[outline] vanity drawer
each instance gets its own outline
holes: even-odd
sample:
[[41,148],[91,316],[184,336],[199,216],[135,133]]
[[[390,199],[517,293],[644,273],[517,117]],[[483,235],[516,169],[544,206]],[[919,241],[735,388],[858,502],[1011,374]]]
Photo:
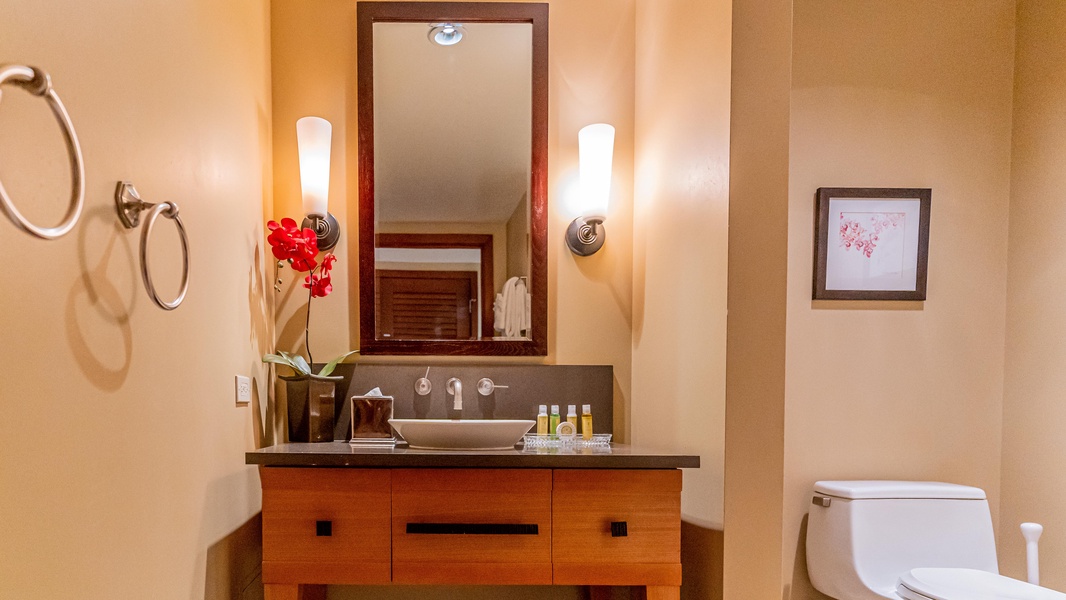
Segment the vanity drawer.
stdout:
[[551,584],[551,471],[536,469],[398,469],[393,471],[392,491],[393,579],[394,583],[481,584]]
[[307,468],[264,467],[260,469],[263,492],[263,582],[268,583],[313,583],[366,584],[389,583],[391,554],[390,529],[391,472],[385,469]]
[[680,470],[566,470],[553,471],[553,536],[554,584],[633,585],[639,584],[680,585],[680,498],[682,475]]

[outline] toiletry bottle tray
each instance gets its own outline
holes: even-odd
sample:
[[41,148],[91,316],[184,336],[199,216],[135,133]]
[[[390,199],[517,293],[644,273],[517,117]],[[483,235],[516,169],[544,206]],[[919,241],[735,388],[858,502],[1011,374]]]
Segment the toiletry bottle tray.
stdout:
[[523,439],[525,448],[529,449],[536,448],[609,448],[612,434],[593,434],[592,439],[586,440],[579,436],[566,436],[548,435],[526,434]]

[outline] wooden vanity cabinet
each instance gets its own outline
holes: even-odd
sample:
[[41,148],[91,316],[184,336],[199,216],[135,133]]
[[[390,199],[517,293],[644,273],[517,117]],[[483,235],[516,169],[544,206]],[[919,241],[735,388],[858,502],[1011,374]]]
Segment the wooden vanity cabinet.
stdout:
[[393,471],[392,534],[393,544],[393,583],[405,584],[523,584],[548,585],[552,583],[551,532],[552,471],[543,469],[404,469]]
[[561,469],[553,471],[552,512],[552,543],[553,583],[568,585],[650,585],[681,586],[680,550],[680,496],[682,476],[680,470],[591,470]]
[[297,600],[304,591],[324,592],[298,584],[415,584],[643,586],[647,598],[677,600],[681,581],[680,548],[680,469],[390,468],[260,467],[263,492],[263,576],[267,600]]
[[263,583],[356,584],[385,584],[391,581],[391,471],[386,469],[304,468],[260,468],[263,493]]

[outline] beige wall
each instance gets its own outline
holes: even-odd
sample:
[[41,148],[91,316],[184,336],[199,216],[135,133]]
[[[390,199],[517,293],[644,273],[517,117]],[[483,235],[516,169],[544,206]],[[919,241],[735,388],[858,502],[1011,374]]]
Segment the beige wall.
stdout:
[[[316,361],[325,362],[358,346],[356,335],[349,344],[349,335],[357,320],[348,315],[348,297],[358,295],[348,276],[357,271],[355,210],[347,208],[357,203],[355,100],[355,2],[271,0],[270,54],[272,75],[273,171],[273,217],[279,219],[287,216],[299,220],[302,210],[295,123],[301,116],[321,116],[333,124],[329,195],[329,210],[341,224],[341,240],[333,251],[339,259],[331,278],[333,292],[327,297],[314,300],[310,323],[310,348]],[[288,268],[283,270],[282,293],[271,292],[276,311],[278,348],[306,354],[304,342],[307,296],[301,278]]]
[[1062,239],[1066,210],[1062,192],[1066,187],[1066,112],[1066,79],[1062,76],[1066,67],[1066,6],[1058,0],[1018,1],[1013,125],[1013,152],[1010,223],[1006,364],[1003,434],[1002,484],[1000,516],[1000,565],[1003,573],[1024,579],[1024,543],[1016,527],[1023,521],[1037,521],[1046,527],[1041,544],[1041,584],[1066,592],[1066,473],[1063,468],[1062,433],[1066,427],[1066,407],[1061,390],[1066,389],[1066,313],[1061,305],[1066,267],[1056,243]]
[[684,598],[721,598],[721,542],[724,463],[725,349],[731,1],[641,0],[637,3],[636,57],[636,179],[633,271],[634,275],[632,443],[701,455],[702,468],[686,471],[682,495]]
[[725,333],[728,190],[730,1],[642,0],[637,9],[637,153],[635,250],[634,254],[633,395],[641,400],[633,406],[633,442],[644,445],[700,454],[704,462],[700,469],[686,472],[683,496],[684,515],[706,527],[721,529],[725,390]]
[[[818,597],[809,587],[803,562],[802,520],[808,509],[811,486],[818,479],[932,479],[978,486],[988,491],[994,518],[999,504],[1000,446],[1004,357],[1013,53],[1013,1],[1005,0],[959,3],[907,1],[857,3],[846,0],[795,0],[790,165],[784,536],[785,588],[793,581],[792,599]],[[811,301],[814,195],[819,186],[842,187],[932,187],[928,289],[928,300],[922,303]]]
[[518,203],[506,223],[505,231],[506,239],[506,268],[503,281],[516,276],[528,276],[531,268],[531,256],[530,205],[527,192]]
[[[262,240],[264,206],[270,204],[270,113],[267,6],[264,2],[148,1],[93,3],[0,1],[0,58],[45,67],[69,110],[84,150],[87,185],[83,219],[69,236],[51,243],[29,238],[0,217],[0,250],[8,258],[8,278],[0,288],[0,401],[0,598],[240,598],[256,571],[260,490],[256,470],[244,464],[244,452],[273,438],[261,430],[267,380],[258,357],[272,345],[273,327],[264,299]],[[68,191],[64,149],[44,103],[5,85],[0,120],[0,174],[27,214],[42,223],[57,223]],[[186,303],[171,313],[151,305],[139,277],[138,233],[120,228],[113,204],[114,186],[119,179],[132,180],[147,200],[178,202],[191,243],[191,283]],[[179,276],[177,239],[173,225],[163,220],[156,228],[154,276],[163,294],[174,294]],[[257,401],[250,407],[234,405],[234,375],[239,373],[255,376]]]
[[734,0],[733,21],[729,174],[729,214],[726,372],[723,595],[726,599],[777,600],[781,597],[782,481],[784,464],[785,350],[789,167],[789,116],[792,31],[792,0]]

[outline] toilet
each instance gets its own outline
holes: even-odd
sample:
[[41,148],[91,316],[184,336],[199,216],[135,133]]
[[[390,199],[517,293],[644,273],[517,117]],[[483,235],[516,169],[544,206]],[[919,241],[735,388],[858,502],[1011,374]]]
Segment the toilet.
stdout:
[[985,492],[979,488],[935,482],[879,481],[820,481],[815,484],[806,537],[807,566],[811,582],[817,590],[837,600],[1066,600],[1066,594],[999,575],[991,517]]

